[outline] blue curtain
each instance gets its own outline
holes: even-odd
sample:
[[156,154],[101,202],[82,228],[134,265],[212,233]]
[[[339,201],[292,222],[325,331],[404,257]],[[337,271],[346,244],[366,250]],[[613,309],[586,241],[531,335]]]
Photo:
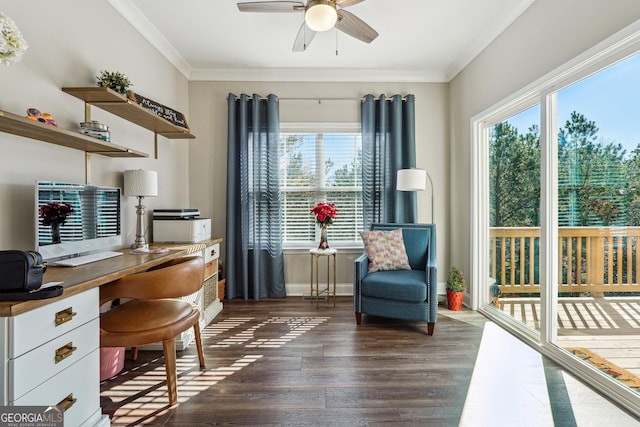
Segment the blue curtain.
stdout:
[[366,95],[361,103],[361,114],[363,162],[362,173],[364,221],[365,231],[370,228],[371,223],[415,223],[417,219],[417,202],[415,192],[396,191],[396,171],[400,169],[416,167],[415,148],[415,95],[397,95],[387,98],[383,95],[376,99],[373,95]]
[[282,243],[282,217],[279,187],[278,156],[279,126],[279,101],[275,95],[269,95],[265,100],[256,94],[252,96],[228,94],[228,136],[226,233],[227,271],[226,293],[230,299],[237,298],[252,299],[285,297],[284,262]]

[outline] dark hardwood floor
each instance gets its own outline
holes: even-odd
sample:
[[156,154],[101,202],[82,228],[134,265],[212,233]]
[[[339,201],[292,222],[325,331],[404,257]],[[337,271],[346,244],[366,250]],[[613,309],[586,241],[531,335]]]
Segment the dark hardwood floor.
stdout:
[[162,352],[141,351],[137,361],[127,360],[122,373],[101,384],[101,407],[111,418],[112,425],[130,425],[199,426],[229,424],[251,426],[293,425],[298,426],[364,426],[401,425],[458,426],[482,333],[483,316],[468,310],[455,314],[442,307],[433,337],[426,336],[427,324],[364,316],[361,326],[356,326],[350,297],[338,297],[335,309],[331,302],[321,301],[319,308],[298,296],[280,300],[244,301],[224,301],[224,310],[202,333],[207,368],[200,370],[194,344],[178,355],[178,385],[179,405],[168,407]]

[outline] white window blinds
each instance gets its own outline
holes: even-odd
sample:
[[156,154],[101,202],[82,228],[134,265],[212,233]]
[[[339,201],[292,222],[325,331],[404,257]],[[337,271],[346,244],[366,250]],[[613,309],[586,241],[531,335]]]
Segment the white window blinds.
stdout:
[[330,130],[319,125],[317,129],[308,128],[303,131],[288,131],[282,128],[280,136],[280,183],[284,220],[284,243],[290,247],[317,242],[319,238],[319,229],[314,222],[315,218],[309,211],[319,202],[333,202],[338,210],[336,219],[329,229],[329,243],[333,246],[348,245],[359,241],[358,232],[363,229],[361,167],[362,152],[361,135],[358,127],[353,126],[348,130]]

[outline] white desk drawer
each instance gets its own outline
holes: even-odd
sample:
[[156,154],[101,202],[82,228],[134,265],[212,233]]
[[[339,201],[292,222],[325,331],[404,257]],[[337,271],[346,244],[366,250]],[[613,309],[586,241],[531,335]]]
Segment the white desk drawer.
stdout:
[[64,416],[65,426],[79,426],[100,409],[99,386],[99,350],[96,349],[73,365],[22,397],[10,403],[12,405],[35,405],[52,406],[60,404],[67,396],[72,395],[72,399],[78,399],[65,412]]
[[44,343],[61,335],[99,316],[99,288],[94,288],[86,291],[10,318],[9,322],[9,358],[13,359]]
[[205,264],[215,259],[218,259],[220,251],[220,246],[217,242],[216,244],[210,246],[204,249],[204,262]]
[[[60,336],[33,350],[15,359],[9,359],[9,400],[14,400],[18,398],[69,367],[93,351],[99,348],[99,318],[94,320],[64,335]],[[81,378],[84,382],[84,377],[77,377],[76,380]]]

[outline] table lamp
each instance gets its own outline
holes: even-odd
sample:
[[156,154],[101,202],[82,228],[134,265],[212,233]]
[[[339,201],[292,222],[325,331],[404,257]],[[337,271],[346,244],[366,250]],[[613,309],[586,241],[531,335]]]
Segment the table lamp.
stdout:
[[431,219],[432,223],[435,223],[434,216],[434,190],[433,183],[430,176],[424,169],[412,168],[410,169],[401,169],[397,171],[396,191],[422,191],[426,190],[426,181],[429,181],[431,188]]
[[145,228],[144,223],[145,207],[143,204],[144,197],[154,197],[158,195],[158,190],[157,171],[152,171],[139,169],[137,170],[128,170],[124,171],[124,196],[138,197],[138,204],[136,207],[137,220],[136,233],[136,238],[132,248],[142,250],[148,249],[148,244],[145,239]]

